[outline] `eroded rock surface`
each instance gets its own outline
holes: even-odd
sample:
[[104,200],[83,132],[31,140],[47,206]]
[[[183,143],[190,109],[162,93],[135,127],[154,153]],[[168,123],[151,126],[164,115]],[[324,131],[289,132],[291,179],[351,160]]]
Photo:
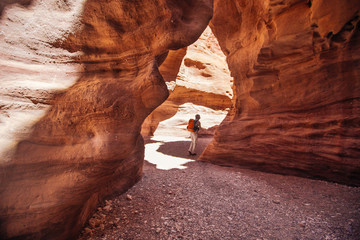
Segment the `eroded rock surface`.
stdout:
[[235,104],[231,122],[224,123],[219,129],[214,141],[203,154],[201,159],[226,165],[234,165],[274,172],[319,178],[360,186],[360,161],[359,120],[360,93],[359,66],[360,61],[359,36],[359,5],[357,0],[339,1],[303,1],[299,0],[275,1],[234,1],[230,0],[222,1],[216,0],[214,4],[214,16],[210,25],[222,49],[227,56],[227,61],[234,80],[234,100]]
[[[0,111],[1,148],[0,191],[0,233],[2,238],[27,239],[68,239],[75,236],[99,201],[113,192],[124,192],[141,177],[144,145],[139,133],[145,117],[168,97],[168,87],[177,75],[180,60],[184,57],[184,47],[194,42],[205,28],[212,15],[212,0],[187,1],[165,0],[126,1],[82,0],[71,1],[59,0],[7,0],[0,3],[0,39],[1,96]],[[216,0],[213,20],[210,25],[225,55],[234,81],[234,107],[229,121],[223,123],[214,140],[202,156],[202,160],[228,165],[242,166],[274,172],[314,177],[360,186],[359,107],[360,103],[359,64],[359,5],[357,0],[322,0],[248,1]],[[187,82],[192,84],[191,89],[179,86],[169,98],[178,105],[183,102],[182,96],[191,95],[196,103],[207,101],[211,107],[224,109],[220,101],[209,101],[208,93],[230,96],[229,92],[216,90],[211,83],[206,94],[199,91],[199,79],[210,79],[214,76],[206,62],[185,55],[184,66],[197,76]],[[180,76],[189,76],[189,71],[183,74],[180,66]],[[160,72],[169,80],[165,83]]]
[[[197,113],[211,119],[204,119],[202,134],[213,134],[217,126],[225,116],[232,103],[232,80],[226,61],[225,56],[221,50],[217,41],[210,28],[208,27],[196,42],[185,49],[181,49],[176,51],[171,51],[160,68],[160,72],[163,76],[167,84],[170,91],[170,95],[167,100],[147,117],[142,127],[142,134],[145,136],[153,136],[158,127],[159,123],[168,119],[173,118],[163,126],[159,134],[172,135],[176,136],[180,131],[182,135],[189,135],[186,130],[186,125],[189,118],[193,118]],[[212,119],[216,120],[212,122],[206,121]]]
[[[7,4],[3,11],[1,22],[1,75],[1,128],[7,129],[7,133],[2,133],[1,139],[6,145],[6,150],[2,149],[0,199],[1,237],[25,239],[70,239],[75,236],[97,204],[104,196],[117,192],[123,192],[139,180],[142,170],[144,146],[140,131],[141,124],[147,115],[167,98],[168,91],[158,68],[168,50],[183,48],[196,40],[205,28],[212,15],[212,1],[203,0],[195,1],[100,1],[96,0],[80,1],[54,1],[33,1],[27,6]],[[19,128],[8,130],[11,121],[17,121]]]

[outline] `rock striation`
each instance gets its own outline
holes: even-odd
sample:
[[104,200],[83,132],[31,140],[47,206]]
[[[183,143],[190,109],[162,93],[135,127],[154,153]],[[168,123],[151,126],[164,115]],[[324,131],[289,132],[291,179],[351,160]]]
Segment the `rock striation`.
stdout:
[[[186,136],[189,134],[186,130],[186,125],[189,118],[193,118],[196,113],[204,116],[213,115],[212,117],[204,119],[202,134],[211,135],[214,133],[216,127],[225,116],[232,104],[231,100],[232,96],[232,80],[226,61],[225,56],[221,50],[217,41],[210,28],[208,27],[196,42],[186,48],[175,51],[171,51],[159,69],[167,84],[170,92],[168,99],[148,116],[145,120],[142,126],[142,132],[143,136],[153,136],[158,127],[160,122],[168,120],[167,124],[162,126],[156,134],[169,135],[173,136],[179,134]],[[216,121],[208,121],[212,119]]]
[[[318,178],[360,186],[360,137],[359,24],[359,5],[357,0],[285,0],[249,1],[213,0],[129,0],[82,0],[9,0],[0,2],[0,83],[0,237],[7,239],[73,239],[98,203],[110,194],[124,192],[140,179],[144,155],[144,144],[140,132],[144,119],[170,95],[168,91],[177,77],[176,87],[162,110],[153,114],[148,133],[152,133],[162,117],[170,117],[177,112],[180,106],[189,102],[183,98],[190,95],[193,103],[221,110],[230,103],[231,86],[219,88],[211,81],[216,75],[218,63],[203,61],[197,51],[214,54],[213,45],[194,45],[194,57],[184,48],[197,40],[212,18],[210,26],[224,53],[234,82],[233,106],[228,118],[216,132],[214,140],[202,155],[201,160],[229,166],[240,166],[260,170]],[[200,82],[210,83],[205,90],[198,87]]]
[[202,160],[230,166],[240,166],[260,170],[318,178],[353,185],[360,186],[360,143],[359,138],[360,124],[360,90],[359,65],[360,61],[359,20],[359,2],[355,0],[339,1],[311,1],[295,0],[277,1],[273,0],[267,1],[254,0],[250,1],[215,0],[214,5],[214,15],[210,25],[223,51],[226,55],[229,68],[234,79],[234,110],[231,114],[231,121],[222,124],[215,136],[215,140],[209,145],[202,156]]
[[[2,16],[0,23],[1,31],[1,87],[0,124],[7,132],[2,134],[0,140],[5,143],[7,149],[1,149],[0,194],[0,238],[11,239],[70,239],[75,237],[96,206],[105,196],[126,190],[140,179],[142,172],[144,146],[140,131],[141,125],[146,116],[168,97],[168,90],[158,68],[169,51],[183,48],[195,41],[206,27],[212,15],[212,0],[186,1],[165,0],[149,1],[108,1],[104,0],[70,1],[33,1],[19,5],[10,4],[18,1],[1,4]],[[8,128],[15,126],[16,121],[18,128],[13,129]]]

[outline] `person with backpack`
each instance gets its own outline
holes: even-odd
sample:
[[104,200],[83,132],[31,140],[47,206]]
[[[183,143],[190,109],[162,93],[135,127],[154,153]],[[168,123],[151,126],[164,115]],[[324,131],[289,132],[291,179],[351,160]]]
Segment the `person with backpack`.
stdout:
[[198,132],[201,128],[200,117],[199,113],[195,115],[195,121],[194,119],[190,119],[188,125],[187,130],[190,131],[191,143],[188,150],[190,156],[191,155],[196,155],[195,150],[197,142],[198,136]]

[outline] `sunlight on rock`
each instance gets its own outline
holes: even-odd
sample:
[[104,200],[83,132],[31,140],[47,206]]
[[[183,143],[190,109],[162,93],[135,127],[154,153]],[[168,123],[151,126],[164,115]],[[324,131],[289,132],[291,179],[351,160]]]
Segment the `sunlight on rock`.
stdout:
[[163,121],[159,123],[158,127],[154,133],[154,136],[175,136],[188,137],[189,133],[186,129],[187,123],[190,118],[194,118],[195,114],[200,114],[201,118],[201,124],[203,132],[207,129],[214,127],[221,124],[221,123],[225,118],[228,113],[228,110],[216,110],[203,106],[198,105],[191,103],[184,103],[178,107],[176,114],[170,118]]
[[155,165],[157,169],[165,170],[176,169],[185,169],[188,167],[184,166],[187,163],[194,161],[185,157],[185,153],[187,150],[187,148],[182,149],[176,148],[177,152],[182,150],[184,153],[184,157],[179,157],[166,154],[159,151],[160,147],[167,143],[186,142],[190,143],[190,139],[186,138],[180,138],[159,136],[151,138],[152,141],[155,141],[155,143],[151,142],[145,145],[145,160]]
[[70,4],[66,4],[66,11],[59,11],[60,3],[55,0],[48,1],[36,1],[27,8],[17,5],[9,5],[0,20],[1,27],[0,36],[0,83],[0,163],[9,162],[18,142],[26,138],[32,130],[31,126],[45,115],[49,109],[54,93],[65,89],[74,84],[83,68],[79,63],[68,64],[83,53],[55,47],[53,43],[64,41],[69,34],[80,29],[80,20],[85,2],[81,0],[75,0]]

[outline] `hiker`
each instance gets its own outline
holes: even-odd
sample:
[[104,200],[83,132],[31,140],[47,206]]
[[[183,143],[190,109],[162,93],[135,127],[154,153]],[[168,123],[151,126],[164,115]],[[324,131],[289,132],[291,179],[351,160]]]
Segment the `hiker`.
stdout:
[[191,119],[189,120],[188,129],[190,131],[191,143],[188,151],[190,156],[191,155],[196,155],[195,150],[198,137],[198,131],[200,130],[201,126],[200,119],[200,115],[198,114],[195,115],[195,120]]

